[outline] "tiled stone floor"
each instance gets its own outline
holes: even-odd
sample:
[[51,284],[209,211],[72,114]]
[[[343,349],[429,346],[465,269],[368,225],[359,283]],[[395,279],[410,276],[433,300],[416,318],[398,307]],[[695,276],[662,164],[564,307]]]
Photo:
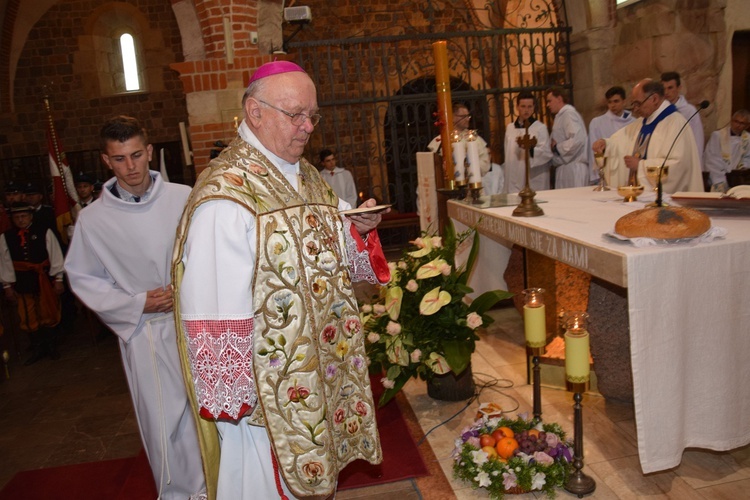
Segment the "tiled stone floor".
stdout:
[[[94,344],[86,328],[88,324],[81,318],[79,328],[67,336],[61,348],[62,359],[55,361],[46,359],[28,367],[23,366],[25,340],[19,334],[21,353],[15,349],[8,331],[0,339],[0,348],[10,350],[10,379],[0,381],[0,489],[18,471],[52,466],[133,456],[140,450],[141,445],[115,339],[111,336]],[[610,403],[595,395],[586,395],[583,400],[585,471],[597,481],[597,490],[590,498],[613,499],[649,498],[686,499],[750,499],[750,446],[724,453],[693,450],[685,453],[682,464],[677,469],[644,476],[638,464],[633,406]],[[519,315],[512,308],[493,311],[498,321],[483,335],[473,359],[474,378],[480,383],[497,380],[497,385],[481,390],[479,401],[497,401],[507,410],[518,406],[518,411],[531,411],[531,387],[526,384],[522,326]],[[431,432],[427,439],[453,490],[421,481],[408,481],[338,493],[337,499],[428,500],[483,498],[488,496],[452,479],[450,455],[454,439],[476,412],[475,401],[457,417]],[[411,381],[405,388],[405,393],[425,433],[461,410],[466,404],[439,402],[427,397],[423,382]],[[573,426],[572,396],[563,390],[544,387],[542,393],[544,419],[560,423],[571,435]],[[574,498],[565,491],[560,491],[557,498]],[[538,498],[533,493],[510,498]]]

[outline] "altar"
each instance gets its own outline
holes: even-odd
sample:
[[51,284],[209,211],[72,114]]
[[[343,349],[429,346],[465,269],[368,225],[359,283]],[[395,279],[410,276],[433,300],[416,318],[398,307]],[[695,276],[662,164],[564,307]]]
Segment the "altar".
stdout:
[[[615,192],[594,192],[591,187],[539,192],[536,197],[545,215],[538,217],[512,217],[514,207],[482,208],[455,201],[448,201],[448,217],[468,226],[476,226],[483,238],[482,261],[494,260],[494,275],[501,275],[508,261],[511,245],[515,244],[569,265],[624,290],[629,328],[634,402],[640,461],[644,474],[669,469],[679,464],[685,448],[694,447],[723,451],[750,444],[750,365],[744,357],[750,355],[750,310],[746,299],[750,296],[750,226],[747,216],[726,213],[711,215],[713,224],[728,229],[727,237],[709,243],[665,244],[641,248],[603,235],[613,230],[616,219],[645,205],[641,202],[623,203]],[[483,287],[474,282],[475,291],[483,292]]]

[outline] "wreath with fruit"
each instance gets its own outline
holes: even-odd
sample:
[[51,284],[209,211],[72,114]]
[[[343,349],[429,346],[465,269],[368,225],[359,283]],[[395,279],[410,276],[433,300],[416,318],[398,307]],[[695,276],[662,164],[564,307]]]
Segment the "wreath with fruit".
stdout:
[[492,499],[501,499],[505,495],[541,491],[554,498],[556,488],[563,486],[567,481],[572,468],[573,448],[559,424],[538,422],[520,417],[514,420],[503,418],[482,418],[463,430],[454,450],[454,477],[471,483],[474,489],[485,488]]

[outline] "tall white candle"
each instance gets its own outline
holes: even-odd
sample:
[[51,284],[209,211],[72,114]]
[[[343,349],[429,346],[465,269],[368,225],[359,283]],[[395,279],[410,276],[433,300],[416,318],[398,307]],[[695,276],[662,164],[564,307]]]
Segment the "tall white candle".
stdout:
[[462,183],[465,178],[465,169],[464,165],[466,157],[466,150],[465,143],[458,135],[454,135],[454,140],[452,143],[452,152],[455,166],[454,173],[456,182]]
[[467,141],[467,155],[469,163],[469,177],[468,181],[471,183],[477,183],[481,182],[481,174],[479,162],[479,149],[478,142],[475,136],[471,132]]

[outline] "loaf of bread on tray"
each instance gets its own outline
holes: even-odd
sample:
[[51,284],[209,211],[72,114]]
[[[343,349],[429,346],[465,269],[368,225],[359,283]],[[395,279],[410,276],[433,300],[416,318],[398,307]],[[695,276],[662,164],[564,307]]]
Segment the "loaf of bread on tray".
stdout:
[[709,217],[697,210],[684,207],[670,207],[656,207],[646,208],[632,212],[618,219],[615,225],[615,232],[628,238],[641,237],[663,239],[676,239],[698,237],[710,229],[711,225]]

